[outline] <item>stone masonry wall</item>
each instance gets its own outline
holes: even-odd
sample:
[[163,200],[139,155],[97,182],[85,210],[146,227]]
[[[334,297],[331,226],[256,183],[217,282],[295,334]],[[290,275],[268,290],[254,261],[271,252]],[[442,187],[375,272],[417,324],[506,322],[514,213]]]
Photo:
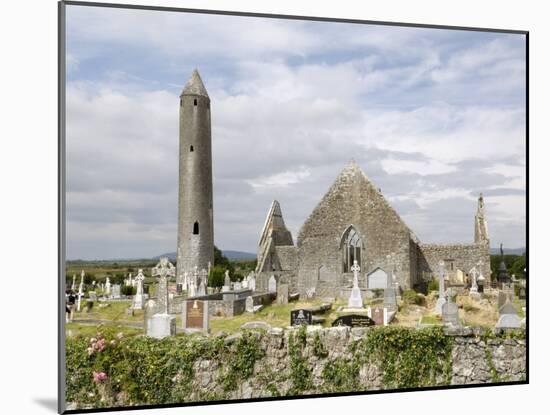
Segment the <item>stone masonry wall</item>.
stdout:
[[434,273],[436,276],[439,268],[438,261],[453,260],[453,264],[454,270],[459,269],[467,274],[474,266],[478,268],[478,263],[481,259],[483,263],[483,275],[489,283],[490,273],[490,256],[488,243],[474,243],[472,244],[451,244],[447,245],[427,244],[419,244],[417,253],[418,259],[418,273],[421,278],[423,274]]
[[[479,384],[512,381],[520,381],[526,379],[526,346],[524,340],[505,338],[496,338],[484,340],[475,330],[465,328],[446,333],[454,339],[452,351],[452,368],[451,385]],[[229,395],[229,399],[242,399],[264,397],[269,397],[275,394],[286,395],[293,385],[290,380],[291,362],[292,358],[289,352],[289,333],[297,330],[286,330],[274,328],[265,333],[255,332],[260,340],[260,347],[264,353],[264,357],[255,363],[253,374]],[[299,394],[326,393],[322,371],[329,362],[344,361],[350,358],[349,346],[366,335],[368,329],[362,328],[335,327],[327,329],[308,330],[303,357],[312,371],[313,388],[303,391]],[[222,387],[218,381],[221,375],[220,363],[210,360],[202,360],[195,363],[195,375],[193,386],[197,397],[207,395],[216,396],[222,393]],[[361,367],[358,373],[359,379],[359,390],[374,390],[385,389],[383,382],[383,374],[375,363]],[[325,357],[316,356],[316,332],[321,345],[328,352]],[[224,339],[229,343],[237,341],[242,332]]]

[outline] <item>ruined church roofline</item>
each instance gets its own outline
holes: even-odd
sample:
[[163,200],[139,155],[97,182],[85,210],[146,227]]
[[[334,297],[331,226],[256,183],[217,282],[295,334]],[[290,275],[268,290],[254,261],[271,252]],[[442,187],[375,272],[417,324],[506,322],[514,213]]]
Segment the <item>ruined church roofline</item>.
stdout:
[[365,173],[352,157],[338,175],[328,190],[321,199],[303,224],[298,233],[297,240],[297,244],[300,245],[303,238],[303,233],[307,225],[312,219],[315,213],[323,204],[328,197],[334,192],[335,192],[340,183],[348,176],[359,177],[369,186],[373,188],[379,196],[381,200],[386,206],[390,210],[394,213],[400,222],[408,231],[413,242],[419,244],[420,242],[415,234],[407,225],[396,211],[382,194],[380,189],[373,184]]
[[[273,201],[266,217],[258,243],[258,246],[262,246],[267,238],[271,235],[272,231],[277,231],[281,230],[290,232],[286,227],[279,202],[277,200],[273,200]],[[280,223],[275,223],[274,217],[278,219]]]
[[209,99],[209,96],[207,92],[203,82],[197,69],[194,69],[191,75],[183,89],[179,97],[184,96],[192,95],[201,96],[205,97]]

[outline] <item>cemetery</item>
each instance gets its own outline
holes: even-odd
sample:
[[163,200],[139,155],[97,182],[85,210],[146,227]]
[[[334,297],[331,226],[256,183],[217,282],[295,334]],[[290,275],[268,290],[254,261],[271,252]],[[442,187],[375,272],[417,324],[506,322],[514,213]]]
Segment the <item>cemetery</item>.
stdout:
[[[162,257],[132,262],[67,263],[66,276],[67,305],[66,314],[67,402],[70,409],[212,401],[454,385],[518,382],[526,379],[526,356],[527,278],[511,276],[501,247],[500,257],[491,258],[483,198],[480,194],[474,222],[474,243],[435,245],[421,243],[354,162],[348,164],[300,230],[296,245],[285,225],[279,203],[274,200],[261,231],[256,260],[241,274],[215,257],[213,225],[211,168],[199,172],[197,166],[211,166],[210,99],[196,70],[182,92],[180,103],[180,145],[193,151],[180,153],[180,185],[176,258]],[[206,144],[203,152],[192,149],[195,142]],[[201,158],[201,163],[189,163],[190,158]],[[186,119],[200,120],[189,126]],[[202,191],[191,192],[195,185]]]

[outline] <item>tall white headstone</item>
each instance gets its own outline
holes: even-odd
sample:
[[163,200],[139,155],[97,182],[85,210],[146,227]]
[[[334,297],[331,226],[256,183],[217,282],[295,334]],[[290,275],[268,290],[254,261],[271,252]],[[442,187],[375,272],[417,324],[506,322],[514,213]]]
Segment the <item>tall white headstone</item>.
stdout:
[[249,283],[248,284],[248,288],[252,290],[253,291],[255,291],[256,287],[256,279],[255,274],[253,271],[250,275]]
[[73,292],[76,288],[76,285],[75,280],[76,278],[76,274],[73,274],[72,285],[71,284],[71,289]]
[[135,279],[137,285],[137,289],[136,294],[133,299],[132,309],[142,310],[144,302],[143,293],[143,283],[144,279],[143,270],[139,268],[138,273],[138,274]]
[[353,265],[351,268],[354,274],[353,281],[353,285],[348,302],[348,308],[363,308],[363,302],[360,289],[358,285],[358,274],[361,268],[355,259]]
[[439,265],[439,297],[436,303],[435,309],[434,313],[437,315],[442,315],[442,312],[443,306],[446,302],[444,288],[445,283],[444,280],[445,275],[444,266],[444,262],[440,260]]
[[111,292],[111,285],[109,277],[107,277],[106,280],[104,293],[106,296],[110,296]]

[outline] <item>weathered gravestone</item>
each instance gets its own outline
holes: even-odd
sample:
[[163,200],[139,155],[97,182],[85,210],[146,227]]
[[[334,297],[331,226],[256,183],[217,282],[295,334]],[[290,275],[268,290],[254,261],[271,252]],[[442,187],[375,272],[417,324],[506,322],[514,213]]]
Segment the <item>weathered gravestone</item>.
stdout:
[[525,287],[520,287],[519,290],[518,294],[518,298],[521,300],[525,300],[526,298],[526,291]]
[[238,281],[234,283],[234,287],[233,287],[235,291],[240,290],[243,288],[242,285],[243,284],[239,281]]
[[89,300],[93,301],[97,301],[97,293],[93,291],[92,291],[88,293],[89,299]]
[[144,279],[143,270],[139,268],[138,273],[138,274],[135,279],[137,285],[136,294],[133,299],[132,306],[133,309],[137,310],[141,310],[143,307],[144,302],[143,289],[143,283]]
[[268,291],[271,292],[277,292],[277,283],[276,279],[274,275],[273,275],[269,278],[268,285]]
[[175,318],[167,314],[160,313],[158,314],[154,314],[150,319],[148,323],[148,329],[147,334],[148,336],[161,339],[162,338],[170,336],[174,336],[176,333],[176,322]]
[[444,279],[445,275],[444,266],[444,262],[440,260],[439,265],[439,296],[435,307],[434,314],[438,315],[442,315],[442,310],[443,306],[446,302],[444,291],[445,287],[445,283]]
[[226,270],[224,276],[224,284],[222,288],[222,292],[226,292],[231,290],[231,280],[229,274],[229,270]]
[[376,325],[384,325],[384,309],[379,307],[372,309],[371,312],[371,317],[375,324]]
[[510,329],[521,328],[522,321],[518,315],[517,311],[511,302],[507,301],[499,310],[500,317],[496,325],[496,329]]
[[201,280],[200,284],[199,285],[197,294],[198,296],[202,296],[206,295],[206,286],[204,280]]
[[451,293],[449,293],[447,301],[442,307],[442,319],[444,323],[454,325],[460,325],[458,307],[457,303],[452,302],[452,298]]
[[289,298],[289,288],[288,284],[279,284],[279,285],[277,289],[277,304],[288,304]]
[[257,290],[256,289],[256,278],[254,273],[253,272],[250,276],[248,284],[248,288],[253,291]]
[[395,290],[392,286],[391,288],[388,288],[384,289],[384,307],[389,309],[393,311],[397,310],[397,300]]
[[248,312],[253,313],[254,311],[254,301],[252,296],[247,296],[245,302],[245,310]]
[[184,302],[184,305],[182,311],[182,319],[183,329],[187,331],[202,331],[209,332],[209,316],[208,301],[194,300],[189,300]]
[[308,325],[312,324],[312,312],[311,310],[303,309],[300,309],[296,310],[292,310],[290,314],[290,326],[304,325]]
[[111,297],[114,299],[119,299],[121,296],[121,286],[118,284],[113,284],[111,287]]
[[388,288],[388,275],[385,271],[380,268],[376,268],[376,269],[367,275],[367,285],[368,289],[383,289]]
[[507,287],[504,287],[503,289],[498,292],[498,304],[497,306],[499,310],[507,301],[511,301],[512,297],[510,291]]
[[355,314],[353,315],[349,315],[345,315],[339,317],[333,321],[332,326],[336,327],[337,326],[362,327],[366,327],[374,325],[376,323],[372,319],[366,315]]

